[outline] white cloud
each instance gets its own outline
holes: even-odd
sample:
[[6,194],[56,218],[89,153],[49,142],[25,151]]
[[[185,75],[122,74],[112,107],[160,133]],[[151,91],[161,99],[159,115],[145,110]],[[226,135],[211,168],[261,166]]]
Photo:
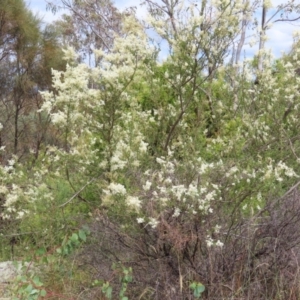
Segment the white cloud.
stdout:
[[293,32],[295,29],[295,27],[287,23],[281,22],[283,23],[278,23],[272,28],[267,32],[268,38],[268,40],[266,44],[266,47],[271,49],[275,56],[276,57],[280,57],[283,51],[287,53],[290,51],[293,41]]

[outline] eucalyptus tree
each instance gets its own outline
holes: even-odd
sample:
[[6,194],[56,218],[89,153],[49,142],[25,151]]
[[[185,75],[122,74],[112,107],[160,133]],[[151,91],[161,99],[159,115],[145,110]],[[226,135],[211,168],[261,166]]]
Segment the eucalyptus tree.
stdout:
[[265,49],[265,43],[267,39],[267,31],[275,24],[279,22],[285,22],[292,23],[295,25],[299,24],[300,20],[300,4],[294,1],[287,1],[273,6],[271,1],[267,0],[263,0],[261,7],[261,19],[259,31],[259,50],[261,53],[259,54],[258,69],[261,71],[263,67],[263,52]]
[[39,17],[34,15],[28,8],[23,0],[15,0],[11,1],[2,1],[0,5],[1,27],[0,31],[1,75],[1,117],[0,121],[3,127],[1,134],[1,147],[5,147],[5,152],[2,151],[2,156],[7,159],[13,154],[19,158],[30,150],[35,151],[39,148],[40,142],[38,137],[40,134],[40,129],[36,122],[39,118],[35,111],[41,104],[41,99],[38,93],[38,89],[46,89],[50,87],[52,81],[51,72],[51,67],[63,69],[63,66],[57,38],[50,32],[48,26],[42,31],[42,23]]
[[108,52],[112,47],[114,39],[116,34],[120,33],[121,27],[121,14],[111,0],[82,0],[78,1],[70,0],[61,0],[57,1],[48,1],[48,8],[55,12],[61,9],[67,10],[67,13],[63,15],[61,19],[56,22],[62,36],[62,40],[64,44],[73,46],[81,55],[80,59],[83,60],[88,61],[90,65],[98,64],[94,56],[93,50],[101,48]]

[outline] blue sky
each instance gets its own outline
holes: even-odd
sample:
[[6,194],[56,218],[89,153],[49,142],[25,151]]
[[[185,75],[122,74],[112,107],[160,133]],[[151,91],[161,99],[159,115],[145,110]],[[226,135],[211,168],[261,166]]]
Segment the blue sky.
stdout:
[[[268,32],[268,36],[269,40],[266,44],[266,47],[271,49],[276,57],[280,57],[282,52],[287,52],[290,50],[293,40],[293,32],[296,30],[300,31],[300,22],[297,23],[297,25],[293,25],[286,22],[280,22],[274,24],[272,28]],[[40,17],[43,17],[44,22],[50,22],[58,18],[62,12],[60,12],[55,15],[53,15],[50,11],[46,11],[46,2],[43,0],[26,0],[30,9],[35,13],[38,13]],[[140,0],[117,0],[114,1],[116,5],[120,10],[124,10],[126,7],[133,6],[137,6],[137,14],[142,18],[146,16],[146,12],[145,7],[139,7]],[[248,56],[256,52],[258,48],[251,48],[248,46],[245,47],[247,57]],[[277,0],[272,0],[273,7],[279,5],[287,1]]]

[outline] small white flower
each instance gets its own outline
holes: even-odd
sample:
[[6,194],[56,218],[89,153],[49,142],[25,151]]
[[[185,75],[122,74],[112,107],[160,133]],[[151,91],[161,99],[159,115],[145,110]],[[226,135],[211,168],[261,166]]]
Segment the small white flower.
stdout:
[[159,221],[154,218],[150,218],[149,223],[148,223],[153,229],[156,228],[159,223]]
[[150,181],[146,181],[145,185],[143,185],[144,192],[145,191],[146,191],[150,190],[152,183]]
[[7,210],[9,212],[16,212],[16,209],[13,207],[8,207]]
[[285,175],[288,177],[298,177],[294,171],[293,169],[289,168],[288,167],[285,171]]
[[51,114],[51,118],[53,123],[55,124],[59,123],[62,124],[66,124],[67,119],[68,119],[66,115],[65,116],[64,112],[60,111],[59,112]]
[[219,233],[221,228],[221,226],[220,225],[216,225],[214,228],[214,231],[215,233]]
[[63,59],[64,58],[66,60],[76,60],[76,59],[78,56],[75,51],[74,48],[70,47],[66,48],[68,49],[63,49],[64,55]]
[[8,207],[12,206],[16,201],[17,203],[18,197],[18,195],[14,193],[10,193],[12,194],[8,194],[6,197],[6,200],[4,204],[3,205],[3,206]]
[[147,150],[148,143],[146,143],[142,141],[140,143],[140,149],[138,149],[142,152],[146,152]]
[[126,199],[126,201],[127,205],[136,209],[140,209],[141,205],[141,202],[138,197],[132,196],[128,196]]
[[222,248],[224,245],[224,243],[223,243],[219,240],[214,244],[217,246]]
[[257,195],[257,199],[260,203],[262,199],[262,197],[261,192],[260,191]]
[[161,159],[163,158],[158,158],[157,156],[156,161],[157,163],[161,164],[165,164],[165,160]]
[[7,214],[3,214],[1,215],[4,220],[6,219],[10,219],[11,217],[11,216]]
[[167,205],[167,203],[169,199],[165,197],[161,197],[159,200],[163,206]]
[[116,183],[110,183],[108,187],[111,192],[111,194],[116,195],[114,194],[118,194],[125,195],[126,193],[126,189],[122,184]]
[[206,243],[208,247],[214,246],[213,245],[214,243],[211,237],[207,236]]
[[16,219],[17,217],[17,219],[21,219],[24,215],[24,211],[20,211],[18,212],[17,213]]
[[180,215],[181,211],[180,209],[176,207],[172,216],[174,217],[178,217]]
[[134,160],[132,163],[132,166],[137,167],[141,164],[140,163],[138,160]]
[[6,166],[3,168],[6,173],[10,172],[12,169],[13,171],[13,167],[11,166]]
[[0,187],[0,194],[6,194],[8,191],[7,187],[2,185]]
[[137,222],[140,224],[144,223],[145,222],[144,218],[137,218]]
[[188,192],[187,190],[188,195],[192,196],[196,196],[198,194],[198,190],[196,186],[192,184],[190,184],[188,188]]

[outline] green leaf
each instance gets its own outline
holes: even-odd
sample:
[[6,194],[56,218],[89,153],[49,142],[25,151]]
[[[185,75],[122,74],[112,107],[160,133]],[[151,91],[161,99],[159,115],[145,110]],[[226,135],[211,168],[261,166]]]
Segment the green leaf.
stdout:
[[194,282],[192,283],[191,283],[189,287],[193,290],[196,288],[197,284],[198,283]]
[[200,297],[202,293],[205,289],[206,288],[202,285],[198,285],[194,290],[194,296],[198,298],[200,298]]
[[99,280],[97,279],[92,282],[92,286],[99,286],[104,284],[103,280]]
[[86,234],[84,230],[80,229],[79,232],[79,237],[82,241],[86,242]]
[[32,289],[30,293],[30,295],[37,295],[38,294],[38,290],[36,289]]
[[132,282],[132,276],[130,275],[125,275],[123,279],[123,282],[128,283]]
[[43,286],[43,284],[40,280],[39,277],[35,276],[33,279],[33,281],[35,285],[36,286],[41,287],[39,286]]
[[106,290],[106,293],[105,294],[107,298],[111,299],[112,295],[112,287],[110,286],[108,286]]
[[197,292],[201,294],[202,293],[205,291],[205,286],[203,285],[199,285],[199,287],[198,285],[196,289],[197,291]]
[[47,293],[46,290],[45,291],[44,289],[40,291],[40,295],[41,297],[45,297]]
[[82,230],[87,234],[85,235],[89,235],[90,234],[90,230],[88,226],[87,225],[83,225],[82,228]]
[[73,233],[70,239],[72,242],[77,242],[78,240],[78,235],[75,233]]
[[39,248],[36,252],[36,255],[41,256],[45,254],[47,252],[45,247],[41,247],[43,248]]
[[32,291],[33,287],[30,283],[26,288],[25,291],[29,293]]
[[205,286],[201,283],[197,282],[192,282],[194,283],[191,283],[189,287],[193,290],[193,294],[195,296],[193,297],[200,298],[201,295],[204,291],[205,290]]
[[62,243],[62,246],[67,245],[65,244],[69,241],[68,240],[67,236],[65,236]]
[[68,255],[70,251],[69,252],[69,248],[70,247],[67,246],[63,247],[63,251],[62,254],[64,255]]

